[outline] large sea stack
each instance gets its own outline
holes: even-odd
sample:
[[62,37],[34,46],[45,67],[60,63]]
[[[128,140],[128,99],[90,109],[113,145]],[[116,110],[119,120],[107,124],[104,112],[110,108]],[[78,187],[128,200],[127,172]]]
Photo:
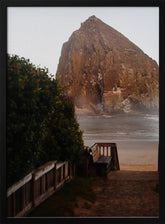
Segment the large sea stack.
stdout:
[[67,42],[63,44],[61,55],[56,76],[59,80],[60,84],[68,86],[67,92],[73,99],[77,108],[81,109],[85,108],[97,113],[129,112],[138,111],[152,111],[158,109],[159,97],[159,69],[157,63],[143,52],[141,49],[120,33],[94,16],[90,16],[83,24],[82,22],[80,29],[75,31],[71,36]]

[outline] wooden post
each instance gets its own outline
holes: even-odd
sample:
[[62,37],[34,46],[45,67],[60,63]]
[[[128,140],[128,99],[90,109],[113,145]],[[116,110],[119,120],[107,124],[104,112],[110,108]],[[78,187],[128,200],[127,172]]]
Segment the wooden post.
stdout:
[[111,148],[111,154],[113,162],[113,169],[118,170],[120,170],[118,156],[117,149],[116,145],[112,147]]
[[97,147],[97,152],[98,156],[100,152],[100,147],[98,145]]
[[34,208],[35,206],[35,187],[36,189],[35,184],[35,174],[33,171],[32,176],[32,181],[31,179],[32,187],[32,204]]
[[108,153],[107,151],[108,154],[106,155],[110,156],[110,147],[108,145]]
[[105,156],[106,149],[104,145],[103,148],[103,156]]
[[61,177],[60,181],[62,182],[63,178],[63,164],[60,169],[61,169]]
[[66,161],[65,164],[65,178],[68,177],[68,161]]
[[72,179],[72,165],[70,161],[69,164],[69,178]]
[[54,190],[56,190],[57,182],[57,177],[56,164],[58,163],[55,162],[53,170],[54,182]]
[[22,195],[22,211],[25,207],[25,184],[22,188],[22,193],[21,191]]
[[45,186],[45,173],[42,177],[42,194],[45,193],[45,189],[46,191]]
[[12,213],[13,217],[16,215],[16,202],[15,193],[14,191],[12,195],[13,207],[13,215]]
[[49,182],[48,177],[48,173],[46,173],[45,176],[45,189],[47,192],[48,188],[48,180]]
[[109,146],[107,146],[106,156],[108,156]]
[[100,155],[98,156],[102,156],[103,154],[103,146],[100,146]]

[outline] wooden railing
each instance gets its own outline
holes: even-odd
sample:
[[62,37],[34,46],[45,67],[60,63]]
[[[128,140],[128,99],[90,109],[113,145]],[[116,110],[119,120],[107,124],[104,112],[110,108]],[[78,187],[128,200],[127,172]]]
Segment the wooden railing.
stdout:
[[112,158],[112,168],[115,170],[120,170],[118,156],[117,150],[117,146],[116,143],[96,143],[90,147],[90,150],[93,157],[93,161],[94,163],[102,156],[111,156]]
[[[7,217],[20,217],[24,216],[33,210],[37,206],[42,202],[49,197],[67,181],[71,179],[75,176],[75,165],[72,165],[66,161],[64,162],[50,161],[42,166],[35,170],[30,173],[7,190]],[[120,170],[119,164],[116,143],[95,143],[91,148],[90,146],[88,153],[92,155],[94,164],[101,156],[112,156],[112,162],[111,166],[113,170]]]
[[51,195],[64,184],[65,181],[72,179],[75,174],[75,169],[74,165],[69,164],[67,161],[65,162],[50,161],[37,169],[30,173],[22,179],[8,189],[7,194],[7,216],[10,217],[21,217],[25,215],[37,206]]

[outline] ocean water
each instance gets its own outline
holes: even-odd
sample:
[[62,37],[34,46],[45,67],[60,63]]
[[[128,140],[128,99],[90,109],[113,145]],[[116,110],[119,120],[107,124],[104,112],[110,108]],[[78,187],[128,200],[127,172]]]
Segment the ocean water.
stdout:
[[95,115],[91,116],[85,115],[77,115],[77,119],[79,123],[80,128],[83,132],[84,145],[90,146],[96,142],[118,142],[123,141],[132,142],[136,142],[140,141],[145,142],[159,142],[159,115],[144,114],[140,114],[130,115],[124,114],[122,115],[103,115],[99,116]]

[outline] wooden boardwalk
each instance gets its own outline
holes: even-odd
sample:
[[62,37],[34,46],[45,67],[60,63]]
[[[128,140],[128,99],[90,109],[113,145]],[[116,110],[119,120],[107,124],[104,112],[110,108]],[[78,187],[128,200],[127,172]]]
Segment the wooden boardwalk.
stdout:
[[[117,151],[117,147],[115,143],[96,143],[89,149],[91,150],[87,152],[88,156],[92,156],[93,163],[96,168],[96,170],[101,168],[102,164],[107,168],[102,171],[106,171],[106,175],[91,177],[94,184],[92,190],[96,196],[96,201],[93,203],[82,198],[76,198],[75,202],[72,202],[77,205],[73,208],[73,217],[152,217],[159,216],[159,193],[155,190],[159,182],[158,177],[158,172],[154,171],[125,171],[120,169]],[[7,193],[8,209],[8,217],[26,215],[29,211],[33,209],[50,196],[66,182],[64,181],[71,180],[75,175],[75,166],[70,164],[70,166],[67,161],[64,162],[50,161],[31,173],[9,189]],[[116,170],[113,172],[108,173],[111,170]],[[89,161],[87,160],[87,166]]]

